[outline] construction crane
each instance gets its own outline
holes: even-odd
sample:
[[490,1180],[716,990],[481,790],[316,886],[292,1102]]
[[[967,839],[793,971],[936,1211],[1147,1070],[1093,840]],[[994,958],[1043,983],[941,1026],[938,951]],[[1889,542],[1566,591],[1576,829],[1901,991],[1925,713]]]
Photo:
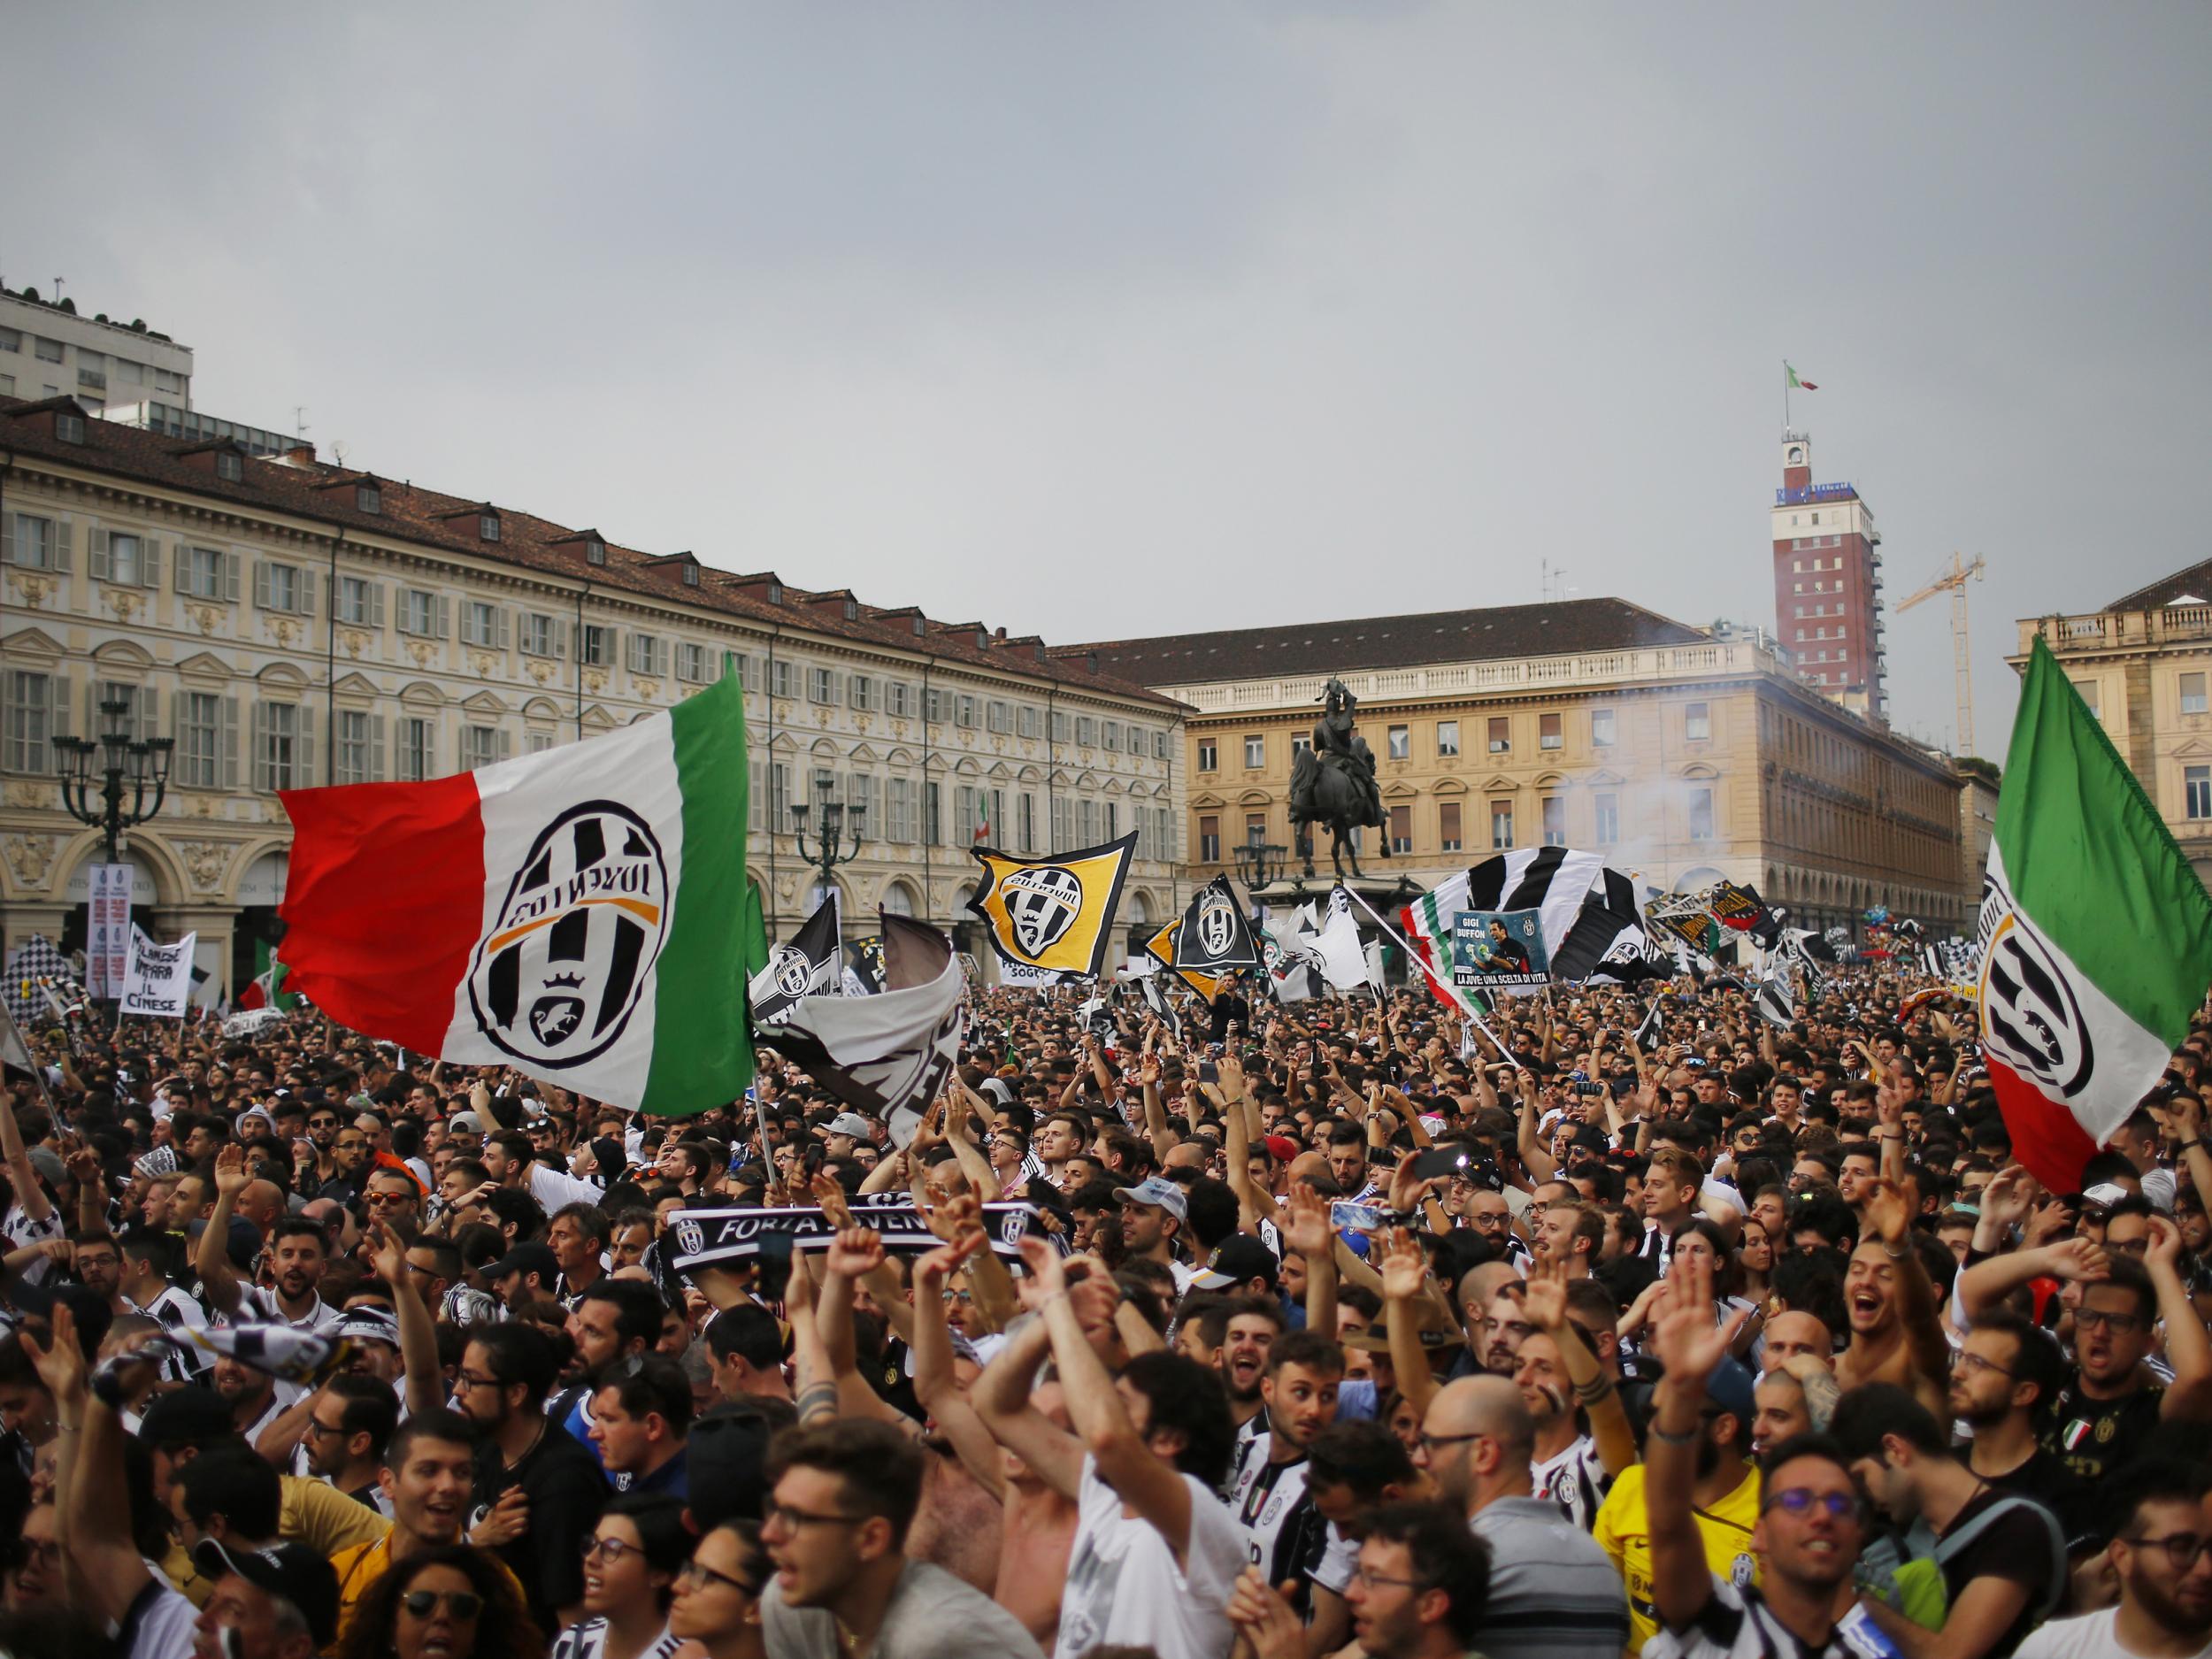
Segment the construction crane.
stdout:
[[1928,584],[1897,605],[1898,615],[1947,588],[1952,595],[1952,627],[1954,634],[1958,754],[1964,756],[1974,753],[1972,701],[1966,582],[1982,579],[1986,562],[1978,553],[1970,565],[1955,550],[1949,569],[1939,572]]

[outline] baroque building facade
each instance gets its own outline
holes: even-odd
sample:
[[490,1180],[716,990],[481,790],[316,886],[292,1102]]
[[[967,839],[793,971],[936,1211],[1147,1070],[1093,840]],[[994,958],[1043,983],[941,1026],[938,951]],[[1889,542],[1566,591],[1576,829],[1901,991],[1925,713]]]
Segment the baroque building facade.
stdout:
[[[1102,667],[1187,704],[1187,841],[1194,880],[1237,868],[1237,849],[1254,841],[1288,846],[1287,787],[1295,751],[1310,743],[1324,685],[1335,674],[1358,699],[1357,727],[1374,754],[1391,857],[1379,857],[1376,831],[1362,836],[1361,867],[1369,877],[1402,876],[1425,888],[1501,850],[1553,843],[1589,849],[1667,888],[1691,891],[1724,879],[1751,883],[1803,925],[1853,925],[1871,906],[1964,931],[1975,907],[1962,856],[1961,780],[1945,763],[1821,694],[1763,636],[1690,627],[1616,598],[1586,600],[1101,643],[1094,647]],[[1316,833],[1316,870],[1329,874],[1328,834]]]
[[67,816],[56,780],[56,736],[99,735],[115,703],[127,735],[173,739],[170,794],[158,817],[127,835],[137,918],[160,939],[198,932],[198,961],[227,991],[250,975],[255,943],[275,933],[291,832],[279,791],[313,785],[426,779],[549,749],[648,716],[733,670],[745,684],[752,787],[747,861],[772,934],[787,935],[813,906],[820,872],[800,856],[791,806],[831,799],[862,809],[859,856],[835,872],[849,937],[873,932],[876,908],[926,918],[977,943],[964,910],[979,835],[1011,852],[1043,852],[1137,835],[1114,945],[1165,918],[1179,904],[1182,709],[1073,651],[984,626],[712,567],[688,552],[654,555],[514,509],[318,462],[309,448],[262,457],[237,440],[193,442],[97,418],[72,399],[0,399],[0,929],[11,946],[35,933],[70,945],[81,939],[88,868],[102,857],[99,835]]

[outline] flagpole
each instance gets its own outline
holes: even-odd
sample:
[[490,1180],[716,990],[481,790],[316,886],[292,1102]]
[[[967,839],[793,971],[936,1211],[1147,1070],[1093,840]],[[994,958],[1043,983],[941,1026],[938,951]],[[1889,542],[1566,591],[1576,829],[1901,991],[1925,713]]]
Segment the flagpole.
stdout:
[[1784,428],[1786,435],[1789,429],[1790,424],[1789,398],[1789,375],[1788,365],[1785,358],[1784,394],[1785,397],[1785,417]]
[[[1525,1070],[1488,1026],[1469,1001],[1461,995],[1456,986],[1446,981],[1425,965],[1423,970],[1432,983],[1445,990],[1470,1020],[1505,1061],[1514,1065],[1517,1070]],[[1369,914],[1381,929],[1405,954],[1409,962],[1420,960],[1403,937],[1356,890],[1345,887],[1344,891]]]

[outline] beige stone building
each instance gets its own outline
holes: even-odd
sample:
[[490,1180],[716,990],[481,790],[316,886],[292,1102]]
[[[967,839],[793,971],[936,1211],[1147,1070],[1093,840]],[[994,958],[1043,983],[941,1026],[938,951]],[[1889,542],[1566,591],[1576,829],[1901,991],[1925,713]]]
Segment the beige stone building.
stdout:
[[34,933],[75,943],[99,838],[61,809],[53,739],[100,732],[103,703],[121,703],[127,734],[174,740],[170,793],[158,817],[127,841],[140,918],[159,938],[198,930],[201,964],[227,987],[240,984],[282,897],[290,831],[277,790],[311,785],[434,777],[608,732],[693,693],[733,662],[746,686],[753,786],[748,857],[773,932],[787,935],[811,906],[818,873],[799,855],[790,807],[829,796],[863,810],[860,856],[837,872],[849,934],[872,931],[878,905],[966,931],[977,826],[1009,850],[1040,852],[1138,834],[1115,947],[1179,904],[1180,706],[1039,639],[786,583],[772,572],[734,574],[688,552],[651,554],[511,508],[315,462],[311,449],[258,458],[235,440],[196,442],[93,417],[74,401],[0,399],[0,927],[11,945]]
[[[1424,888],[1502,849],[1552,843],[1601,850],[1663,887],[1692,890],[1724,878],[1750,882],[1806,923],[1850,923],[1873,904],[1947,926],[1963,926],[1973,909],[1962,870],[1960,780],[1943,762],[1829,699],[1800,678],[1763,636],[1698,630],[1613,598],[1098,643],[1100,667],[1191,706],[1184,729],[1188,783],[1187,840],[1194,879],[1236,868],[1236,848],[1253,841],[1288,844],[1287,787],[1294,750],[1308,744],[1326,678],[1338,675],[1358,699],[1357,726],[1376,757],[1391,857],[1365,837],[1360,862],[1368,876],[1403,875]],[[1317,870],[1329,873],[1327,835],[1317,835]]]
[[2212,562],[2205,560],[2124,596],[2097,612],[2020,620],[2019,651],[2008,660],[2024,669],[2035,636],[2043,636],[2146,791],[2199,876],[2212,887]]

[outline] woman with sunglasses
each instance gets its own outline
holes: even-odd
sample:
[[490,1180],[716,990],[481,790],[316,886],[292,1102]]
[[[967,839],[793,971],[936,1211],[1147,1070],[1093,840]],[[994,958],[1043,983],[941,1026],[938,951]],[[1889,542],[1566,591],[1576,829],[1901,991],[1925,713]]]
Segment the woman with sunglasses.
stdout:
[[541,1659],[545,1646],[508,1573],[488,1554],[464,1545],[434,1547],[401,1559],[365,1593],[339,1646],[340,1659]]
[[765,1659],[766,1651],[758,1601],[772,1568],[759,1543],[758,1525],[748,1521],[732,1521],[711,1529],[699,1541],[689,1562],[676,1574],[674,1599],[668,1615],[668,1630],[675,1639],[698,1643],[709,1659]]
[[679,1644],[667,1622],[678,1573],[690,1556],[692,1540],[684,1522],[684,1500],[672,1496],[626,1494],[610,1501],[595,1532],[584,1540],[581,1605],[586,1617],[561,1632],[552,1645],[550,1659],[665,1659]]

